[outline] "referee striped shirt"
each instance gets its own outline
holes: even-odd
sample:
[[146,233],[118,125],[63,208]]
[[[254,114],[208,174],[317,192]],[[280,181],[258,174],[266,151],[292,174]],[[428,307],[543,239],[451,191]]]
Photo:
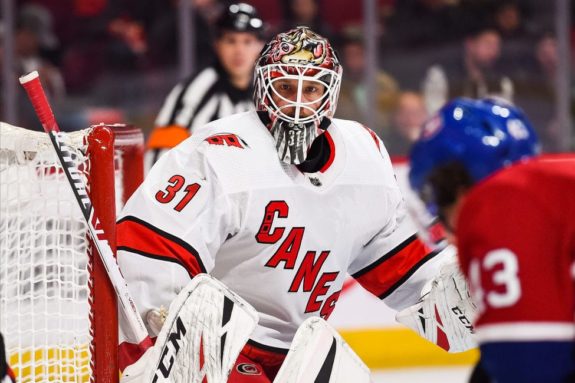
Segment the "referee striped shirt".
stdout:
[[254,88],[238,89],[230,82],[227,74],[221,66],[217,64],[203,69],[195,75],[177,84],[168,95],[156,119],[154,128],[148,141],[148,152],[146,156],[146,168],[149,169],[164,152],[175,146],[185,139],[196,129],[214,120],[236,113],[254,109],[252,97]]

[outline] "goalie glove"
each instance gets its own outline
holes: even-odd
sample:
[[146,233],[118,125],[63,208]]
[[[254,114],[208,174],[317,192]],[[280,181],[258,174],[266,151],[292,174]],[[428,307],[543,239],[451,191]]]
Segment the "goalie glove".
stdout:
[[430,290],[422,296],[418,303],[399,312],[396,316],[396,320],[410,328],[424,338],[450,352],[462,352],[477,346],[474,336],[473,322],[476,316],[477,308],[471,299],[467,284],[459,269],[456,259],[442,266],[439,274],[431,283]]

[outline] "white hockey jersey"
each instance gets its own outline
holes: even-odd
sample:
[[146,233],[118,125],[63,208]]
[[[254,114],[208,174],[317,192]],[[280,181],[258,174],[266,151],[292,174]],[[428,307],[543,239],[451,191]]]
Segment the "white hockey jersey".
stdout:
[[161,158],[126,205],[117,226],[118,261],[142,315],[152,309],[166,307],[195,274],[208,271],[254,306],[260,315],[260,322],[251,339],[252,344],[271,350],[287,350],[298,326],[309,316],[329,317],[336,304],[346,273],[351,274],[367,289],[395,309],[407,307],[418,300],[422,286],[437,273],[440,260],[416,237],[414,227],[407,216],[387,152],[376,134],[356,122],[334,119],[325,133],[332,152],[328,162],[317,173],[307,174],[279,160],[274,140],[255,112],[245,112],[212,122]]

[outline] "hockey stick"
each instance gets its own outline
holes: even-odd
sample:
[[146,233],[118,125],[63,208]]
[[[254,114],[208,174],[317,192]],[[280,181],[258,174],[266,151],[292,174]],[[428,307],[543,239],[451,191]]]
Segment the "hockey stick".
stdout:
[[23,76],[19,79],[27,94],[44,129],[48,134],[80,208],[88,226],[88,230],[98,253],[106,270],[107,274],[119,300],[121,309],[134,336],[142,352],[152,345],[145,326],[140,316],[116,261],[86,190],[86,186],[81,178],[81,174],[71,157],[72,152],[64,140],[43,89],[37,71],[35,71]]

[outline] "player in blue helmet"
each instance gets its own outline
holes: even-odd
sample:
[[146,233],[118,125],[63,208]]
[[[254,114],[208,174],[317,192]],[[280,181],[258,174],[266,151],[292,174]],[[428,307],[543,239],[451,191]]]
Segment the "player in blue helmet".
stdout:
[[414,144],[410,156],[411,167],[409,177],[411,186],[423,199],[431,213],[445,219],[441,208],[454,203],[458,191],[462,188],[467,188],[498,170],[519,161],[533,156],[539,153],[539,143],[533,128],[522,111],[509,103],[492,99],[475,100],[464,98],[458,98],[447,104],[433,117],[424,124],[420,139]]
[[425,124],[410,156],[410,184],[426,203],[429,210],[437,214],[452,234],[457,247],[460,266],[468,282],[472,298],[478,309],[474,326],[481,353],[481,365],[491,380],[499,383],[532,382],[558,383],[575,381],[575,327],[573,316],[575,309],[575,290],[572,277],[575,251],[575,154],[539,155],[539,146],[534,131],[525,115],[514,106],[494,100],[456,99],[445,106]]

